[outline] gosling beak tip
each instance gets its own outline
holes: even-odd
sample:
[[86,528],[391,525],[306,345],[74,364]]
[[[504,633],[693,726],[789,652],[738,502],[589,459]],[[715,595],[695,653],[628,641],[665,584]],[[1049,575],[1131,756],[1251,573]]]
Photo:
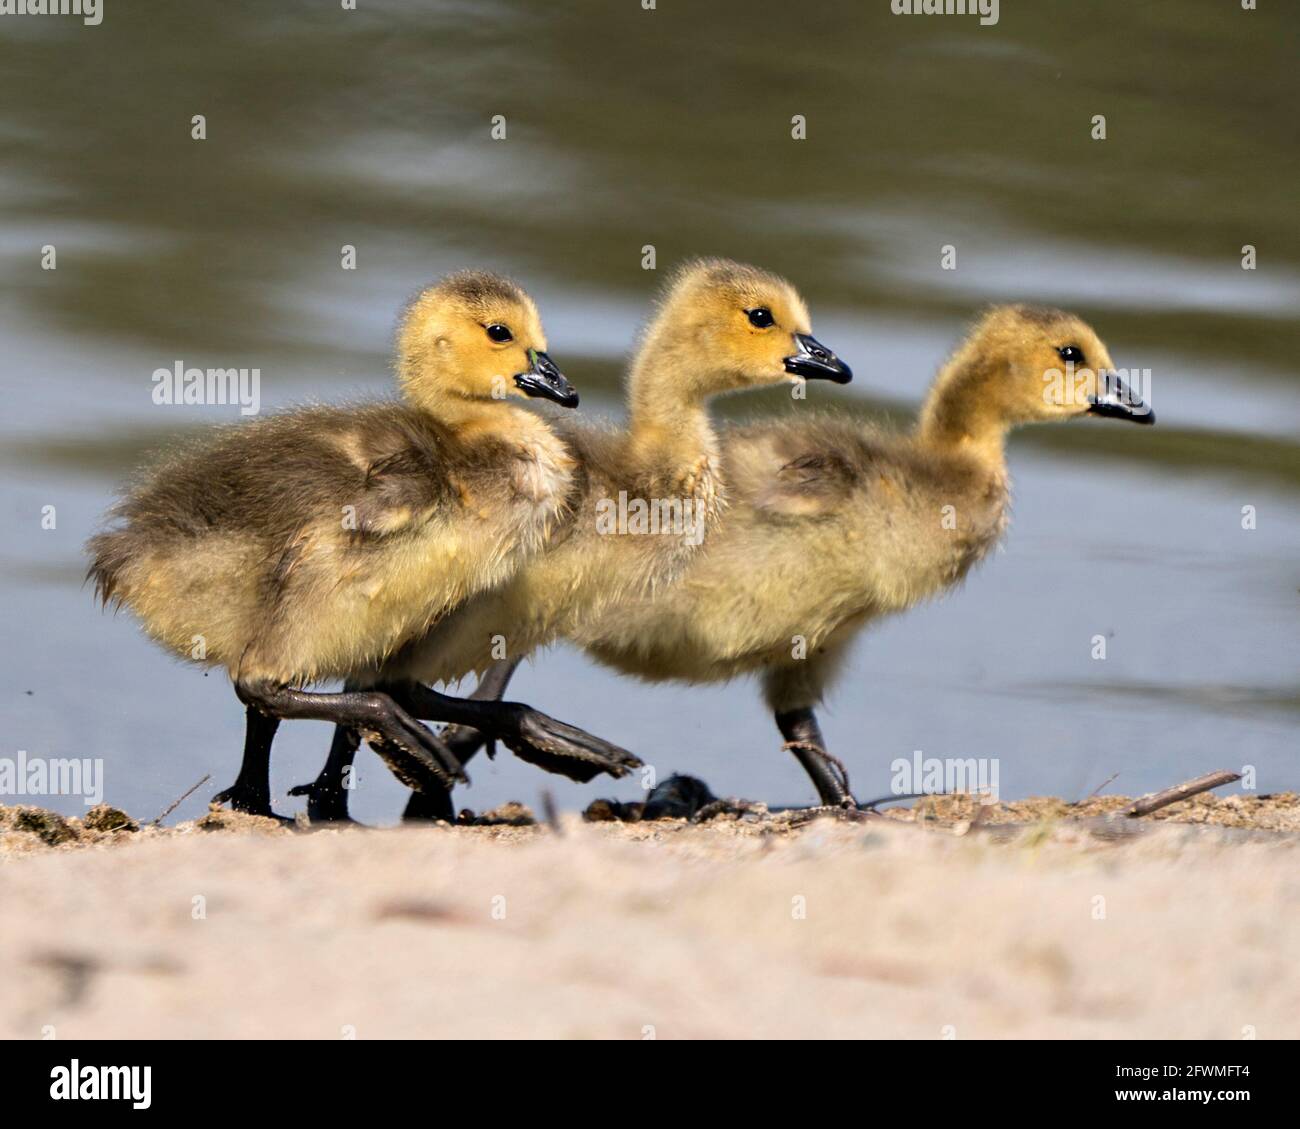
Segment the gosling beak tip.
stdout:
[[548,399],[567,408],[576,408],[579,402],[579,395],[547,354],[536,350],[530,350],[529,355],[532,363],[529,369],[514,376],[515,385],[528,396]]
[[795,334],[796,352],[783,360],[785,372],[808,379],[823,379],[839,384],[850,383],[853,374],[850,367],[809,334]]
[[1089,396],[1088,413],[1104,417],[1121,419],[1147,426],[1155,424],[1155,413],[1117,374],[1106,373],[1104,377],[1104,390],[1098,395]]

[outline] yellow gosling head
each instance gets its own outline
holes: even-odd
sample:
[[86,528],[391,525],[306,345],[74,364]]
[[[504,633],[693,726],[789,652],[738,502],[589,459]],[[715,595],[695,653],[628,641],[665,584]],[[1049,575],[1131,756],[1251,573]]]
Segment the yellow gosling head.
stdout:
[[[633,380],[656,378],[676,381],[678,395],[698,399],[725,392],[783,382],[795,377],[847,383],[852,375],[850,368],[812,336],[808,309],[796,289],[785,279],[755,267],[720,259],[707,259],[688,263],[671,279],[646,340]],[[664,374],[665,363],[673,370]]]
[[485,271],[463,271],[450,275],[421,292],[405,311],[397,334],[397,371],[402,390],[411,401],[437,415],[451,400],[472,401],[504,400],[507,396],[544,397],[569,408],[578,405],[578,394],[547,355],[546,342],[537,308],[527,293],[513,281]]
[[979,321],[938,377],[922,412],[921,430],[933,439],[951,442],[995,440],[1010,428],[1024,423],[1057,421],[1088,414],[1120,418],[1151,425],[1156,416],[1116,370],[1107,348],[1092,328],[1077,316],[1055,309],[1025,304],[991,308]]

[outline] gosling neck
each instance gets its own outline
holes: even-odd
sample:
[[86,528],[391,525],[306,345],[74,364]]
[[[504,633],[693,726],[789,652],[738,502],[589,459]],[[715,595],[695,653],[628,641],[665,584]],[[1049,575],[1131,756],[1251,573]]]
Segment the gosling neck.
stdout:
[[660,334],[650,334],[629,375],[628,408],[629,452],[635,463],[675,474],[690,474],[705,458],[711,462],[716,474],[717,438],[707,410],[706,398],[699,386],[686,350],[667,341],[655,340]]
[[1004,376],[999,365],[960,353],[948,363],[935,381],[922,407],[915,431],[916,439],[921,446],[936,453],[963,457],[974,461],[996,478],[1006,476],[1005,446],[1010,424],[996,392]]

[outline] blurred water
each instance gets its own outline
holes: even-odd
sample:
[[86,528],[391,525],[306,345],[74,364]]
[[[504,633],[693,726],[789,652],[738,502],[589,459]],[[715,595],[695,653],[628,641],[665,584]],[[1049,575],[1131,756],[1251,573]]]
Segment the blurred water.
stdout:
[[[702,5],[379,3],[353,13],[309,3],[180,3],[108,5],[100,28],[56,18],[0,19],[0,298],[5,628],[0,670],[8,755],[104,757],[108,799],[150,816],[208,771],[214,781],[176,812],[189,817],[236,771],[243,719],[224,676],[185,668],[144,642],[128,616],[103,616],[80,585],[82,544],[125,472],[174,429],[233,417],[236,408],[154,407],[150,373],[173,363],[261,368],[263,406],[388,391],[387,343],[400,302],[424,281],[454,266],[481,264],[514,272],[539,298],[554,350],[596,411],[616,412],[619,368],[658,281],[640,268],[642,245],[655,244],[661,269],[690,254],[732,254],[789,274],[810,298],[818,334],[855,364],[856,385],[812,396],[908,412],[970,317],[989,300],[1028,299],[1070,306],[1098,326],[1119,365],[1151,369],[1156,429],[1092,423],[1025,433],[1012,444],[1017,515],[1005,548],[951,598],[884,625],[865,639],[825,715],[826,734],[864,796],[888,790],[890,760],[903,755],[1000,757],[1002,793],[1082,795],[1116,771],[1115,788],[1141,792],[1216,766],[1258,765],[1260,789],[1299,788],[1300,616],[1297,611],[1300,239],[1297,233],[1296,13],[1212,3],[1004,3],[999,23],[890,17],[887,0],[804,6],[733,0]],[[646,687],[608,675],[561,647],[519,674],[517,696],[632,747],[663,770],[694,769],[720,791],[798,803],[811,796],[751,688]],[[549,788],[570,805],[637,786],[569,786],[504,756],[473,765],[475,808]],[[314,773],[328,727],[284,726],[273,770],[277,794]],[[392,819],[400,790],[367,754],[355,809],[364,819]],[[780,395],[720,405],[725,414],[790,409]],[[358,271],[338,269],[342,244],[358,247]],[[940,246],[958,247],[958,270],[939,270]],[[489,140],[491,115],[507,116],[508,140]],[[194,113],[207,115],[208,141],[189,139]],[[807,116],[808,140],[790,140],[791,115]],[[1094,113],[1107,115],[1108,140],[1089,139]],[[1105,663],[1089,658],[1094,634],[1109,636]],[[40,270],[42,245],[57,246],[58,270]],[[1239,269],[1245,243],[1258,248],[1259,270]],[[1258,529],[1241,529],[1241,506],[1256,506]]]

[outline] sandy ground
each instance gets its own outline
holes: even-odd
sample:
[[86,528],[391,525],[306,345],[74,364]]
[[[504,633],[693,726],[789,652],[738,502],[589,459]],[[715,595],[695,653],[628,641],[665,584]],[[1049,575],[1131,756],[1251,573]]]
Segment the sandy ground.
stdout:
[[358,1038],[524,1036],[667,1038],[712,1036],[1021,1037],[1300,1037],[1300,796],[1201,798],[1139,821],[1104,821],[1124,801],[1108,798],[1075,808],[1050,799],[996,806],[972,825],[973,803],[950,798],[861,823],[763,814],[707,822],[591,823],[566,815],[558,825],[297,831],[220,812],[171,829],[132,829],[105,808],[81,823],[22,808],[0,810],[0,1036],[24,1038],[162,1036]]

